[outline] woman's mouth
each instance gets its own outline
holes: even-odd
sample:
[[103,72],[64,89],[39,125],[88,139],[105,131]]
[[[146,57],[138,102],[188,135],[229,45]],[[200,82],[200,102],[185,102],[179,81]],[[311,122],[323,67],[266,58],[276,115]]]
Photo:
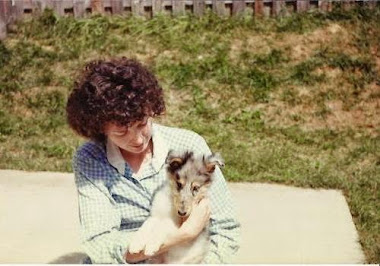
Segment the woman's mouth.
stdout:
[[143,147],[145,145],[143,144],[136,146],[131,146],[135,149],[138,149]]

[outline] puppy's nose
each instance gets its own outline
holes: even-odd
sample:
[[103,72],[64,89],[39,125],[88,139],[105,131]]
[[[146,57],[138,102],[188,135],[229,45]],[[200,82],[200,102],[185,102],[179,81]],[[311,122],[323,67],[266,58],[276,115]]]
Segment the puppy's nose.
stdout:
[[184,216],[188,213],[184,212],[178,211],[178,213],[180,216]]

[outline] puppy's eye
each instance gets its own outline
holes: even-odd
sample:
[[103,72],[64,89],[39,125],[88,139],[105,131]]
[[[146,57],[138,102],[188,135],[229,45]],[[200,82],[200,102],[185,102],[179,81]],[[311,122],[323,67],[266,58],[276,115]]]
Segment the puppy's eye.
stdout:
[[182,184],[180,182],[176,182],[177,186],[177,189],[180,190],[183,188]]
[[199,189],[199,186],[194,186],[192,192],[193,196],[194,196],[198,193]]

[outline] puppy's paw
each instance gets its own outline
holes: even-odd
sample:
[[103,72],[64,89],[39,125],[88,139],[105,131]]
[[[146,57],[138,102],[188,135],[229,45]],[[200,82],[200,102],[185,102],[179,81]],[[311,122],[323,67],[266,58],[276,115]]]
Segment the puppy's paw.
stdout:
[[144,250],[146,244],[143,237],[137,232],[133,238],[132,238],[128,248],[129,252],[133,254],[139,253]]
[[144,254],[147,256],[153,256],[160,248],[163,243],[160,241],[152,241],[146,244]]

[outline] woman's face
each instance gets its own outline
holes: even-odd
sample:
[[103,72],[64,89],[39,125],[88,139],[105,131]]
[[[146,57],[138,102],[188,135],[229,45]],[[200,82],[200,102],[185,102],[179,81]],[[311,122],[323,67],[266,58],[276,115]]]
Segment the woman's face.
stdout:
[[131,126],[127,127],[120,127],[113,123],[108,123],[105,128],[105,133],[110,140],[120,148],[128,152],[138,154],[143,152],[148,147],[152,134],[152,117],[145,117],[143,120],[134,122]]

